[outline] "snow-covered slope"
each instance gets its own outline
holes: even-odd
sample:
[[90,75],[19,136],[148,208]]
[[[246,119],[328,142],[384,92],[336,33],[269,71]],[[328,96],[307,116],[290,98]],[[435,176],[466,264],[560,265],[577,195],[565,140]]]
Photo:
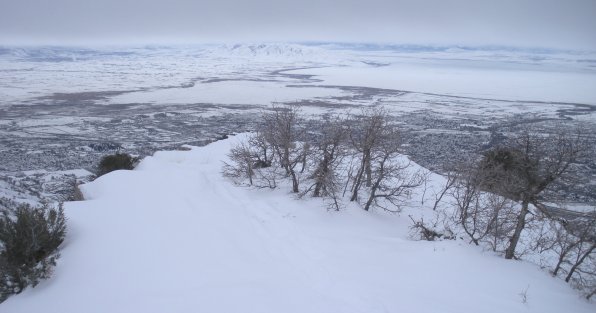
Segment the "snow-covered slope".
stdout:
[[[136,170],[112,172],[82,187],[88,201],[68,203],[69,234],[53,278],[0,304],[0,312],[61,312],[358,312],[594,312],[594,306],[585,302],[562,281],[528,263],[505,260],[459,241],[419,242],[407,240],[408,217],[367,212],[351,206],[340,212],[327,212],[317,199],[295,200],[284,190],[253,190],[234,186],[220,176],[221,161],[237,137],[188,151],[159,152],[143,161]],[[527,303],[523,303],[520,293],[527,289]]]

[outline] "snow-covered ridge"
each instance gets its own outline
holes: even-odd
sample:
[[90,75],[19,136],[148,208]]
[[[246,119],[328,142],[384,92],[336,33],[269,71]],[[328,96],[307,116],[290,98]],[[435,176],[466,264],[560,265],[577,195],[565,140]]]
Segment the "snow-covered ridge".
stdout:
[[255,43],[253,44],[226,44],[159,47],[148,46],[130,47],[100,47],[96,48],[62,47],[0,47],[0,59],[13,59],[23,61],[31,61],[60,62],[88,60],[108,58],[118,58],[162,54],[167,56],[194,55],[198,57],[267,59],[272,60],[308,60],[312,61],[331,60],[336,61],[346,56],[346,52],[319,47],[288,43]]
[[134,49],[125,48],[127,49],[110,49],[106,48],[98,49],[88,48],[66,47],[4,47],[0,46],[0,59],[13,59],[22,61],[43,62],[74,62],[94,59],[130,56],[135,54]]
[[[525,312],[593,312],[594,306],[583,301],[565,283],[528,263],[505,260],[460,241],[417,242],[407,239],[409,223],[407,214],[421,214],[420,207],[404,212],[401,216],[364,211],[354,206],[339,212],[328,212],[318,199],[295,200],[284,190],[258,190],[236,187],[220,175],[221,161],[238,138],[232,138],[189,151],[159,152],[147,158],[133,171],[118,171],[105,175],[82,187],[87,201],[66,203],[66,214],[69,220],[69,233],[53,278],[10,298],[0,305],[0,312],[61,312],[268,312]],[[440,185],[441,177],[434,175],[431,183]],[[527,289],[527,303],[519,296]]]
[[231,54],[241,55],[258,56],[262,55],[265,56],[305,56],[322,53],[323,49],[309,47],[293,44],[237,44],[233,45],[227,45],[223,48],[228,49]]
[[328,60],[336,63],[347,57],[345,51],[336,51],[320,47],[316,47],[298,44],[286,43],[255,43],[253,44],[237,44],[214,46],[205,50],[209,54],[220,56],[277,60],[295,60],[319,62]]
[[363,44],[309,44],[276,42],[272,43],[204,44],[200,45],[156,46],[128,46],[80,47],[36,46],[22,47],[0,46],[0,60],[4,59],[17,60],[23,62],[73,62],[91,60],[131,59],[149,56],[162,56],[166,58],[191,56],[212,59],[245,59],[261,61],[298,61],[337,64],[343,64],[350,61],[380,61],[421,62],[435,61],[455,63],[459,66],[479,65],[469,62],[493,62],[495,66],[504,68],[528,65],[538,65],[544,69],[596,71],[596,52],[586,51],[573,51],[495,47],[426,46],[422,45],[385,45]]
[[48,58],[54,57],[67,59],[71,56],[84,57],[93,57],[109,55],[130,55],[136,53],[146,53],[158,51],[203,51],[209,53],[225,53],[230,55],[247,56],[266,56],[301,57],[318,55],[328,53],[329,49],[298,44],[284,43],[254,43],[252,44],[229,44],[178,46],[157,47],[153,46],[121,47],[98,47],[94,48],[88,47],[34,46],[26,47],[4,47],[0,46],[0,56],[11,56],[25,59]]

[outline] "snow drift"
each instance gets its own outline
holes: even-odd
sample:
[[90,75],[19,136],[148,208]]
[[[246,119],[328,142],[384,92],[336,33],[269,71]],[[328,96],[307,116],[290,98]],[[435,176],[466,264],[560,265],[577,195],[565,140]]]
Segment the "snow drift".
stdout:
[[[405,212],[400,216],[374,212],[369,213],[351,206],[340,212],[328,212],[318,199],[295,200],[284,190],[256,190],[234,186],[220,175],[221,162],[237,137],[187,151],[159,152],[147,158],[133,171],[115,171],[83,186],[87,201],[67,203],[66,212],[69,222],[69,233],[53,278],[0,304],[1,312],[321,312],[594,312],[594,306],[584,301],[563,282],[529,263],[505,260],[460,241],[418,242],[407,239],[409,220]],[[526,302],[521,295],[525,290]]]

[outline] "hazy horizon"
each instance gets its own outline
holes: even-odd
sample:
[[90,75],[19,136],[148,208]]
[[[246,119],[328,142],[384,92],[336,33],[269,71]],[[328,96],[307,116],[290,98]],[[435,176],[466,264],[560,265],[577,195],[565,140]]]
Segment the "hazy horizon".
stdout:
[[365,3],[352,0],[338,2],[307,0],[299,2],[289,1],[257,0],[251,1],[227,0],[215,2],[180,0],[165,1],[109,0],[98,2],[67,0],[46,1],[40,0],[25,0],[0,3],[0,45],[44,45],[67,46],[103,45],[192,44],[264,42],[316,42],[394,44],[440,46],[493,46],[596,51],[596,0],[575,0],[564,2],[553,0],[501,1],[497,2],[465,0],[448,1],[372,0]]

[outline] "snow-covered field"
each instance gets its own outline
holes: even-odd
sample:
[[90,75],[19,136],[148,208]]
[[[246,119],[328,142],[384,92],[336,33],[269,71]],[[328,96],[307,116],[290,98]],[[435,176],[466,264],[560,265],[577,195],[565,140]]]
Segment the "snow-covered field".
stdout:
[[[148,312],[478,312],[594,312],[595,307],[581,299],[568,285],[532,264],[520,261],[509,261],[458,240],[433,242],[408,240],[409,214],[416,216],[427,214],[429,209],[419,207],[420,199],[416,199],[399,215],[365,211],[349,206],[341,212],[329,212],[319,200],[311,199],[296,200],[282,188],[275,190],[257,190],[235,186],[221,176],[221,163],[230,147],[239,139],[233,137],[190,151],[159,152],[147,158],[133,171],[115,171],[83,186],[87,201],[66,203],[69,231],[54,277],[34,288],[12,297],[0,306],[0,312]],[[442,177],[432,175],[431,184],[440,184]]]
[[538,68],[492,68],[490,63],[482,66],[476,66],[447,62],[443,64],[423,63],[409,63],[401,61],[389,65],[378,67],[363,66],[353,67],[333,67],[301,70],[289,72],[315,75],[329,85],[356,86],[361,86],[392,89],[457,96],[507,100],[554,102],[564,102],[596,104],[596,76],[593,72],[569,71],[543,71]]
[[[32,103],[44,102],[43,98],[57,93],[116,92],[103,98],[106,104],[139,103],[169,104],[174,103],[246,103],[267,105],[274,101],[298,100],[321,96],[334,97],[338,90],[328,89],[293,88],[290,84],[343,85],[369,87],[492,99],[596,104],[596,53],[547,50],[517,50],[509,48],[477,48],[382,46],[364,48],[357,45],[308,45],[273,43],[274,44],[214,45],[179,47],[105,47],[92,49],[47,47],[37,48],[0,48],[0,106],[15,104],[26,100]],[[289,73],[315,75],[315,80],[299,80],[272,74],[279,69],[300,69]]]

